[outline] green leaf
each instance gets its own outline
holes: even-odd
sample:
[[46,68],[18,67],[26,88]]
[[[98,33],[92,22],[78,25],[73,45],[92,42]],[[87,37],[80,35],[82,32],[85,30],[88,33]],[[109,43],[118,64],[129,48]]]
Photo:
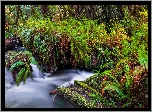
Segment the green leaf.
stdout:
[[126,62],[125,67],[125,71],[128,72],[130,71],[130,68],[128,64]]
[[131,85],[133,81],[131,75],[129,74],[125,74],[127,80],[126,82],[126,86],[128,93],[129,91],[130,85]]
[[23,76],[25,72],[26,68],[25,67],[21,69],[18,74],[17,77],[16,81],[17,85],[18,86],[21,80],[21,79]]
[[23,54],[28,54],[26,55],[32,56],[32,53],[28,51],[24,51]]
[[10,70],[11,72],[14,68],[25,64],[24,62],[20,61],[19,61],[15,63],[11,66]]
[[144,34],[141,33],[140,32],[136,33],[137,36],[140,37]]
[[37,62],[34,57],[31,57],[30,59],[30,63],[35,64],[33,65],[37,65]]
[[144,63],[148,64],[148,60],[147,62],[148,59],[146,59],[143,57],[139,57],[140,66],[141,65],[145,64]]
[[26,70],[23,81],[24,85],[27,78],[28,73],[31,72],[30,69],[30,68],[27,64],[26,66]]
[[113,61],[109,62],[108,62],[105,64],[100,66],[100,70],[109,66],[113,64]]
[[93,98],[96,98],[98,96],[95,94],[91,94],[92,99]]
[[120,85],[116,78],[111,74],[111,70],[106,70],[100,74],[103,76],[106,76],[104,75],[109,76],[119,85]]
[[124,96],[125,96],[122,90],[120,90],[122,89],[117,86],[113,84],[110,85],[106,85],[104,89],[105,90],[114,91],[115,90],[121,97]]

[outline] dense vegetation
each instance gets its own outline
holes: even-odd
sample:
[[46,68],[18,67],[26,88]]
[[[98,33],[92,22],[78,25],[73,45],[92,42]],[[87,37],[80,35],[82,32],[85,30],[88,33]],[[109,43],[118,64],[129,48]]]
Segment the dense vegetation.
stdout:
[[[95,75],[81,82],[76,80],[73,87],[59,87],[58,90],[61,94],[75,102],[81,107],[93,108],[96,107],[102,108],[111,107],[122,107],[144,108],[148,107],[148,11],[147,6],[117,6],[113,5],[107,6],[88,6],[74,5],[70,6],[66,5],[65,6],[51,5],[47,6],[41,5],[35,6],[17,5],[15,6],[6,6],[5,9],[6,14],[5,33],[5,39],[12,37],[10,36],[15,36],[19,37],[27,51],[14,54],[7,53],[6,65],[12,70],[17,67],[18,75],[17,83],[18,85],[24,73],[24,81],[26,80],[27,74],[31,71],[30,64],[32,62],[39,65],[45,72],[55,72],[59,67],[70,66],[75,69],[77,68],[92,69]],[[97,10],[90,13],[92,9],[96,9]],[[24,61],[25,57],[28,57],[28,60]],[[107,9],[112,11],[110,12],[106,12]],[[105,18],[106,22],[101,20]],[[11,64],[8,60],[12,60]],[[99,17],[103,15],[102,19]]]

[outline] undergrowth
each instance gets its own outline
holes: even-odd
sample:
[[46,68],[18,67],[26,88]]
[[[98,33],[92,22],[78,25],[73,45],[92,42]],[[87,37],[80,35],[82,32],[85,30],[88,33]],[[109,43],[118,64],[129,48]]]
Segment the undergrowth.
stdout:
[[[95,20],[88,19],[82,16],[81,20],[76,19],[73,17],[67,17],[67,19],[61,20],[51,21],[50,18],[45,17],[45,18],[42,17],[38,18],[34,16],[29,17],[25,22],[21,21],[18,22],[18,27],[15,31],[22,41],[24,47],[33,54],[39,64],[43,70],[51,72],[55,72],[60,65],[66,66],[72,66],[74,69],[78,67],[94,69],[95,75],[87,79],[83,82],[75,81],[77,88],[73,93],[70,100],[73,100],[81,106],[91,108],[98,107],[102,108],[106,107],[133,108],[148,108],[148,11],[144,8],[136,11],[137,15],[135,16],[132,15],[128,8],[123,9],[124,14],[124,18],[120,20],[116,18],[115,19],[108,28],[109,32],[107,32],[107,24],[103,23],[97,24],[97,21]],[[20,57],[18,61],[10,62],[14,60],[9,60],[6,65],[10,66],[12,71],[19,66],[23,66],[19,70],[17,81],[17,85],[20,81],[22,76],[24,75],[24,81],[25,81],[27,74],[31,70],[29,66],[30,59],[26,62]],[[69,93],[71,93],[70,89],[62,88],[61,87],[57,89],[66,96],[70,97]],[[89,92],[86,97],[81,96],[80,92],[82,88]],[[12,54],[13,57],[17,55]],[[77,97],[73,96],[74,93]],[[40,14],[37,12],[38,16]]]
[[[143,11],[139,12],[140,17],[137,21],[131,16],[127,13],[127,9],[126,8],[125,19],[120,22],[116,22],[112,25],[111,32],[110,34],[103,34],[107,36],[104,39],[102,38],[101,46],[98,48],[100,53],[98,54],[103,53],[102,54],[106,60],[111,60],[108,62],[104,61],[104,64],[100,65],[100,69],[98,70],[94,70],[95,74],[95,75],[90,77],[83,82],[78,88],[76,83],[75,85],[78,89],[74,90],[80,93],[79,89],[84,88],[82,89],[83,91],[86,87],[91,89],[87,91],[94,97],[94,101],[86,95],[85,100],[89,100],[92,104],[94,108],[110,108],[108,107],[115,108],[148,108],[148,32],[147,11],[143,9]],[[127,24],[128,29],[129,28],[131,28],[131,34],[128,35],[125,26],[124,28],[125,24]],[[99,93],[94,93],[92,90],[96,89]],[[126,18],[129,23],[125,23]],[[100,38],[98,38],[99,40],[95,42],[97,44],[100,39]],[[58,90],[62,92],[62,89],[58,88],[60,89]],[[86,108],[91,108],[87,106],[86,106]],[[89,105],[89,102],[88,104],[85,105]],[[102,107],[99,106],[102,105]],[[110,58],[113,57],[112,59]],[[108,67],[110,66],[111,68]],[[103,99],[105,100],[100,100]]]

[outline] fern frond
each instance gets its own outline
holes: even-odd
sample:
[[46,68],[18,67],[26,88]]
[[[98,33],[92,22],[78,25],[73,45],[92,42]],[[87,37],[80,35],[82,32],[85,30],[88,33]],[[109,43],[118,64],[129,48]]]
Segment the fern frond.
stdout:
[[126,88],[128,89],[131,85],[133,81],[133,79],[130,74],[125,74],[127,80],[126,83]]
[[30,63],[35,64],[33,65],[37,65],[37,62],[33,56],[31,57],[30,58]]
[[97,70],[93,70],[94,75],[101,75],[101,73]]
[[29,51],[24,51],[21,53],[29,56],[32,57],[32,53]]
[[103,80],[102,85],[105,84],[106,85],[113,84],[115,82],[109,81],[104,81]]
[[114,63],[112,60],[111,62],[109,62],[101,66],[100,65],[100,69],[101,71],[104,67],[105,68]]
[[21,61],[19,61],[15,63],[11,66],[10,71],[11,71],[15,68],[19,66],[26,64],[25,63]]
[[31,72],[30,69],[30,67],[26,65],[26,71],[24,75],[23,83],[25,84],[25,82],[27,78],[28,73]]
[[18,86],[21,80],[21,79],[23,76],[25,72],[26,68],[25,67],[21,69],[18,74],[17,77],[16,81],[17,85]]
[[116,78],[111,74],[111,70],[106,70],[100,74],[103,76],[108,76],[114,80],[118,85],[120,85]]
[[125,72],[129,72],[130,70],[130,68],[128,64],[129,63],[125,63]]
[[104,87],[104,91],[107,90],[112,91],[116,91],[119,95],[120,96],[122,97],[125,96],[123,92],[120,87],[115,85],[116,84],[110,84],[112,85],[107,85]]

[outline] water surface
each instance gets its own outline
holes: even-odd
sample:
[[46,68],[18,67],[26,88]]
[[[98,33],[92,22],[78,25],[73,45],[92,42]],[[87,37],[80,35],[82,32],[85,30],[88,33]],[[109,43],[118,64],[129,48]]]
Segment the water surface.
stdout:
[[90,76],[94,74],[90,72],[70,69],[61,70],[56,73],[53,74],[45,73],[46,76],[44,76],[38,68],[34,65],[32,65],[34,78],[33,79],[33,80],[28,77],[25,84],[24,85],[22,81],[17,88],[17,86],[16,85],[11,76],[12,75],[5,67],[5,108],[75,108],[75,106],[73,106],[71,102],[59,95],[57,95],[53,102],[53,98],[55,94],[49,95],[49,93],[50,91],[55,89],[59,86],[69,86],[69,83],[73,84],[75,79],[76,80],[82,81],[84,80]]

